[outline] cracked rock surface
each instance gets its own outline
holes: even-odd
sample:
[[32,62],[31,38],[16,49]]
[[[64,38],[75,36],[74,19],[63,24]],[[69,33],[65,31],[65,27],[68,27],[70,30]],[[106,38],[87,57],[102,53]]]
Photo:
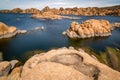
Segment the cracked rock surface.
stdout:
[[120,80],[120,73],[99,62],[83,51],[80,50],[82,49],[77,50],[73,48],[60,48],[56,50],[51,50],[45,53],[37,54],[32,57],[27,61],[23,67],[21,75],[21,80],[54,80]]

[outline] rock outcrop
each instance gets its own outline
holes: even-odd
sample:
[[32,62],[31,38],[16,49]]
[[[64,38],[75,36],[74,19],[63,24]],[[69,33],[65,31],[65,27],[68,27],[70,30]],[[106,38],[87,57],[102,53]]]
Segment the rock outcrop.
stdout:
[[0,10],[0,13],[10,13],[12,11],[10,10]]
[[[77,49],[77,50],[72,47],[67,48],[63,47],[65,48],[54,49],[49,51],[45,53],[43,53],[37,54],[32,57],[27,61],[25,62],[24,66],[16,67],[11,70],[12,66],[11,63],[7,61],[6,62],[4,61],[0,63],[0,80],[120,80],[120,72],[116,71],[109,67],[104,64],[101,63],[97,60],[85,52],[81,49]],[[14,60],[10,62],[15,62],[17,62]]]
[[[2,62],[0,62],[0,80],[21,80],[19,79],[20,78],[20,73],[21,73],[22,67],[16,67],[17,64],[18,64],[18,60],[13,60],[9,62],[9,61],[2,61]],[[16,68],[15,67],[16,67]],[[15,68],[15,69],[14,68]],[[12,71],[12,72],[11,72]],[[16,79],[17,78],[17,79]]]
[[15,36],[17,34],[24,33],[28,32],[25,30],[17,30],[17,28],[13,26],[9,26],[1,22],[0,23],[0,39],[5,38],[9,38]]
[[8,38],[16,35],[17,34],[17,30],[16,27],[12,26],[8,26],[5,24],[1,22],[0,23],[0,39],[3,38]]
[[58,9],[53,8],[49,8],[47,5],[41,12],[51,11],[56,14],[65,14],[66,15],[70,14],[77,15],[90,16],[102,16],[109,15],[120,16],[120,6],[116,6],[104,7],[100,8],[96,7],[80,8],[76,7],[70,8],[62,8],[62,7]]
[[23,10],[19,8],[15,8],[11,10],[11,13],[21,13],[22,11]]
[[66,32],[64,32],[65,35],[66,33],[68,37],[69,36],[71,38],[88,38],[92,37],[101,36],[99,37],[107,36],[111,35],[112,26],[111,25],[109,22],[110,21],[105,20],[101,20],[89,19],[91,20],[87,20],[80,24],[77,22],[72,22],[70,26],[70,30],[69,28]]
[[0,13],[24,13],[29,14],[36,13],[40,13],[41,11],[40,10],[35,8],[25,9],[24,10],[19,8],[15,8],[11,10],[0,10]]
[[27,14],[36,13],[40,13],[42,12],[38,9],[34,8],[32,8],[23,10],[22,11],[21,13],[29,13]]
[[31,15],[31,18],[44,19],[52,19],[50,20],[59,19],[64,19],[62,18],[68,19],[77,20],[82,18],[75,17],[65,16],[64,16],[56,14],[52,12],[49,11],[47,12],[36,14]]
[[48,51],[47,53],[43,53],[35,55],[31,58],[24,64],[23,69],[21,75],[21,79],[24,80],[57,80],[74,80],[72,79],[79,80],[119,80],[120,78],[120,73],[99,62],[97,61],[89,55],[82,50],[81,49],[77,50],[71,47],[72,48],[62,48],[55,50]]
[[53,19],[51,20],[58,19],[62,19],[62,16],[55,14],[52,12],[44,12],[40,14],[34,14],[30,17],[34,18],[45,19]]
[[112,23],[112,27],[115,28],[117,27],[118,29],[120,27],[120,23],[116,22],[114,23]]
[[21,66],[19,67],[14,68],[10,74],[8,75],[6,80],[22,80],[20,79],[22,70],[22,66]]
[[27,33],[27,30],[17,30],[18,35],[19,34],[22,34]]
[[35,8],[27,9],[23,10],[19,8],[17,8],[10,10],[0,10],[0,13],[33,13],[37,14],[46,12],[50,12],[49,11],[55,14],[66,14],[64,15],[71,14],[76,15],[91,16],[102,16],[109,15],[120,16],[120,5],[117,6],[103,7],[100,8],[96,7],[80,8],[76,7],[70,8],[62,8],[62,7],[58,9],[54,8],[50,8],[47,6],[40,11],[40,10]]
[[6,61],[2,61],[4,62],[0,62],[0,77],[3,76],[4,76],[8,75],[9,71],[10,71],[12,66],[11,66],[10,62]]

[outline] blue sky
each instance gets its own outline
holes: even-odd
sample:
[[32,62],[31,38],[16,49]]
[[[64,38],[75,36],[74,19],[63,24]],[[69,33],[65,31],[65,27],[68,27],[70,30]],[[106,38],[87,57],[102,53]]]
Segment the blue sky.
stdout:
[[0,0],[0,9],[12,9],[18,7],[23,9],[28,8],[36,8],[41,9],[46,6],[53,7],[51,8],[55,7],[56,8],[63,7],[67,8],[65,7],[77,7],[75,6],[80,7],[102,7],[107,6],[120,5],[120,0]]

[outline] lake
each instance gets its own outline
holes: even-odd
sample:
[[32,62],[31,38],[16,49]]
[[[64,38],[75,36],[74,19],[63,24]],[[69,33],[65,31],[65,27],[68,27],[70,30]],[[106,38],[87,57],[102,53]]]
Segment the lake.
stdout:
[[[31,14],[0,14],[0,22],[2,22],[10,26],[15,26],[19,29],[25,29],[29,31],[35,28],[35,27],[39,27],[44,26],[45,30],[44,31],[38,30],[40,31],[35,31],[25,34],[20,34],[14,37],[7,39],[1,39],[0,42],[0,50],[3,54],[4,61],[5,60],[10,60],[15,58],[19,59],[23,59],[20,57],[24,57],[22,55],[27,52],[29,51],[36,50],[45,50],[45,51],[49,50],[53,48],[66,47],[70,46],[77,47],[89,47],[95,50],[96,51],[105,51],[103,50],[107,47],[113,47],[120,48],[120,29],[114,29],[116,30],[112,31],[112,35],[108,37],[100,38],[83,39],[77,40],[72,40],[67,37],[62,35],[62,32],[68,29],[70,25],[71,22],[74,21],[82,22],[88,19],[104,19],[108,20],[112,23],[113,22],[120,22],[120,17],[116,16],[76,16],[74,17],[79,17],[83,19],[75,20],[66,19],[58,20],[46,20],[36,19],[30,18]],[[73,15],[68,15],[71,16]]]

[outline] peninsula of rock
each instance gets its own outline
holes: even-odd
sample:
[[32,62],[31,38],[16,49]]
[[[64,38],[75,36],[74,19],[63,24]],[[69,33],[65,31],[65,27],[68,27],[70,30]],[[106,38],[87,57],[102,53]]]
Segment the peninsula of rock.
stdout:
[[34,14],[30,17],[32,18],[45,19],[52,19],[50,20],[58,19],[62,19],[62,16],[60,15],[55,14],[52,12],[46,12],[42,13],[40,14],[41,13],[37,14]]
[[9,38],[14,36],[19,33],[26,33],[28,31],[24,30],[16,30],[18,29],[14,26],[9,26],[5,24],[2,22],[0,22],[0,39],[5,38]]

